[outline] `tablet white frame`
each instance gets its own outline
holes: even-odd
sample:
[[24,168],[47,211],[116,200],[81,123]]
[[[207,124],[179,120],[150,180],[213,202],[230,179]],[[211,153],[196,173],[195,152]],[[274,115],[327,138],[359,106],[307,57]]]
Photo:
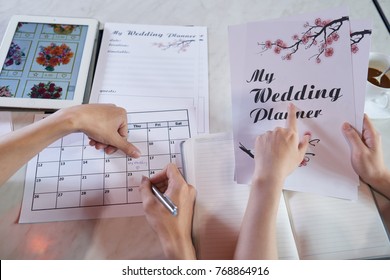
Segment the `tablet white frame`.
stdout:
[[10,46],[19,22],[50,24],[58,24],[81,25],[88,26],[87,34],[76,84],[74,96],[73,100],[56,100],[32,98],[0,97],[0,107],[26,108],[41,109],[59,109],[76,105],[82,104],[83,102],[89,74],[90,70],[91,61],[93,58],[94,49],[96,46],[99,28],[99,23],[96,19],[88,18],[49,17],[43,16],[37,16],[15,15],[10,20],[8,25],[0,47],[0,67],[2,69]]

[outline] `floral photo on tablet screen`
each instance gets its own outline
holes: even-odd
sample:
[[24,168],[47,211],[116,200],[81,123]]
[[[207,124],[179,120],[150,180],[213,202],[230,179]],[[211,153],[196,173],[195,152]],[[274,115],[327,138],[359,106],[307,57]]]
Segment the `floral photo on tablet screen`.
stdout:
[[36,60],[37,63],[45,67],[45,70],[50,71],[54,71],[56,66],[63,64],[65,65],[69,63],[74,54],[69,46],[64,43],[60,45],[54,43],[49,43],[51,44],[45,47],[40,45],[40,51]]
[[11,42],[11,44],[5,60],[4,66],[7,67],[13,65],[19,65],[22,63],[22,59],[24,59],[25,55],[25,54],[22,50],[19,45],[14,42]]
[[12,97],[13,95],[10,90],[9,87],[10,86],[0,86],[0,97]]
[[76,27],[77,27],[76,25],[72,25],[56,24],[52,24],[49,26],[53,27],[53,31],[57,34],[63,35],[67,35],[71,34]]
[[42,82],[38,84],[34,84],[34,85],[31,89],[31,91],[28,95],[32,98],[53,99],[58,99],[61,97],[63,89],[55,84],[55,83],[48,81],[50,82],[44,83]]

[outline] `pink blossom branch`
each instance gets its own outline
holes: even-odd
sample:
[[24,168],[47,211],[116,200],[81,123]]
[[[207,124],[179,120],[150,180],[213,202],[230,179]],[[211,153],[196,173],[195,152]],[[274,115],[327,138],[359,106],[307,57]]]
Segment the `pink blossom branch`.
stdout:
[[163,50],[167,50],[167,49],[176,47],[179,48],[184,48],[188,46],[193,42],[195,42],[195,40],[179,40],[181,41],[176,41],[172,43],[168,43],[167,45],[155,43],[157,45]]
[[370,30],[362,30],[364,31],[359,31],[351,33],[350,38],[351,36],[351,44],[356,44],[360,42],[365,36],[366,35],[372,34],[372,31]]
[[[324,38],[319,42],[323,42],[319,48],[319,53],[315,55],[310,58],[317,57],[317,61],[319,61],[319,57],[323,54],[327,45],[332,43],[333,40],[336,41],[339,39],[337,32],[341,27],[344,21],[350,20],[348,16],[344,16],[338,19],[330,21],[322,21],[319,18],[315,20],[315,25],[309,25],[309,23],[305,23],[304,27],[309,27],[309,29],[302,33],[301,39],[296,35],[293,36],[294,40],[298,40],[293,44],[287,45],[281,40],[276,40],[275,42],[267,41],[264,43],[258,43],[258,45],[263,47],[263,50],[259,52],[262,53],[275,46],[274,50],[278,55],[281,50],[285,50],[289,49],[290,53],[283,57],[283,59],[291,59],[291,56],[298,51],[301,44],[306,45],[307,43],[306,49],[318,44],[317,38],[322,37]],[[331,56],[333,53],[333,48],[331,51],[327,50],[326,56]],[[322,28],[321,29],[317,31],[318,28]]]

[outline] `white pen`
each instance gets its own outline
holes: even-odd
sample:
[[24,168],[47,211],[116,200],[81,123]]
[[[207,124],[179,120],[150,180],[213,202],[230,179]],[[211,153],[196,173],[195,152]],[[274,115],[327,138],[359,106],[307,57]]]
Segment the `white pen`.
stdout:
[[153,185],[152,186],[152,190],[154,194],[163,205],[170,211],[173,216],[177,216],[178,210],[177,206],[169,199],[169,197],[162,193]]

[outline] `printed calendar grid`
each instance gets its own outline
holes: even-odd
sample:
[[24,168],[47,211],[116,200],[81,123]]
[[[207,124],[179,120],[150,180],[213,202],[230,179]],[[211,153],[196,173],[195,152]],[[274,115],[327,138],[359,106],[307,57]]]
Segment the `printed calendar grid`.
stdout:
[[[89,207],[94,206],[103,206],[127,204],[141,204],[141,199],[137,189],[143,175],[149,177],[164,168],[167,163],[172,162],[182,169],[180,143],[190,137],[190,128],[187,110],[175,110],[181,117],[177,119],[164,119],[164,113],[173,113],[169,111],[162,111],[155,115],[155,120],[142,121],[142,114],[146,113],[128,113],[128,125],[129,133],[128,140],[141,150],[141,157],[137,159],[130,158],[120,151],[108,156],[101,150],[97,150],[89,145],[89,140],[87,136],[81,133],[74,133],[64,137],[52,144],[38,155],[35,171],[35,178],[31,211]],[[133,123],[132,119],[141,120]],[[151,118],[149,113],[146,119]]]

